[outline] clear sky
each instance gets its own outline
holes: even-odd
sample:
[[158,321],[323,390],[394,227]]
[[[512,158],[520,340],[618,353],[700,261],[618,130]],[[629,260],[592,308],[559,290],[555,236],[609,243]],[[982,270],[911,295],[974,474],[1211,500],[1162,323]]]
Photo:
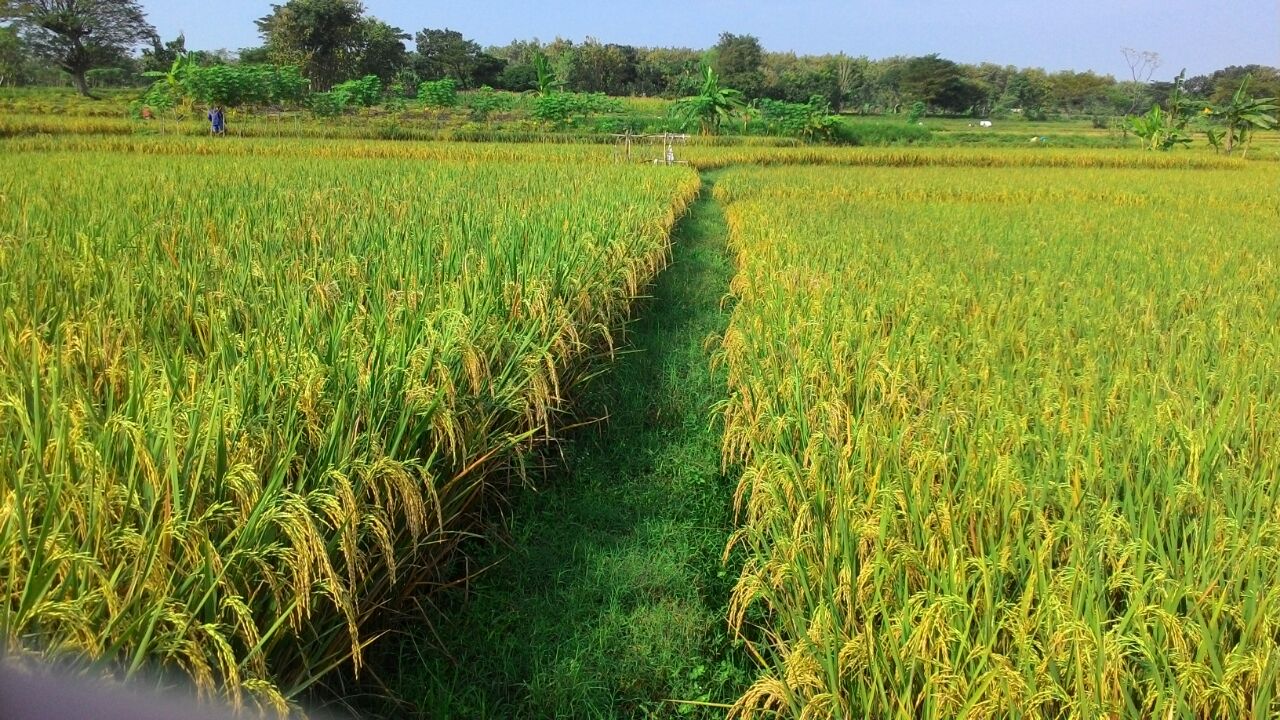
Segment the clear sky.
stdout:
[[[722,31],[757,35],[767,50],[814,54],[840,51],[874,58],[935,53],[960,62],[988,61],[1049,69],[1089,69],[1126,79],[1129,72],[1120,48],[1157,51],[1163,60],[1155,79],[1169,79],[1185,66],[1192,76],[1230,65],[1257,64],[1280,66],[1280,0],[862,0],[656,0],[623,4],[598,0],[459,0],[429,3],[406,0],[364,0],[367,12],[407,31],[449,27],[485,45],[504,44],[512,39],[597,38],[602,41],[647,46],[710,47]],[[271,0],[142,0],[151,21],[166,40],[183,31],[191,49],[233,49],[260,44],[254,20],[268,13]]]

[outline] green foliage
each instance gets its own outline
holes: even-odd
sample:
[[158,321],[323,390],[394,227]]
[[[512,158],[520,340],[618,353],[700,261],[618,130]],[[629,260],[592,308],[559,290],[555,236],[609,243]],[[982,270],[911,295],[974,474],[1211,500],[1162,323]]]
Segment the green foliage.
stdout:
[[423,82],[418,89],[418,97],[429,107],[454,107],[458,104],[457,83],[455,79],[446,77],[436,80]]
[[382,85],[377,75],[368,75],[357,80],[349,80],[334,86],[331,91],[333,95],[341,97],[343,105],[355,105],[365,107],[371,107],[379,102],[382,97]]
[[536,85],[539,95],[546,97],[560,89],[561,85],[557,78],[549,58],[543,52],[537,52],[533,57],[533,67],[536,74]]
[[911,58],[895,68],[891,78],[896,81],[902,96],[909,100],[923,102],[927,106],[944,112],[956,114],[966,112],[981,100],[981,91],[966,75],[959,64],[934,54]]
[[672,117],[678,120],[686,127],[693,122],[698,122],[702,134],[707,135],[717,134],[722,123],[743,111],[746,105],[741,91],[721,85],[718,73],[710,66],[705,66],[702,72],[702,83],[699,94],[679,99],[671,108]]
[[259,30],[266,42],[271,59],[278,64],[298,64],[319,90],[327,90],[342,79],[355,73],[359,60],[356,50],[360,45],[364,9],[359,0],[289,0],[281,5],[272,5],[272,13],[256,21]]
[[623,109],[621,101],[607,96],[602,93],[577,93],[557,92],[536,98],[533,107],[532,114],[535,119],[560,127],[566,127],[579,125],[591,116],[610,113],[621,113]]
[[457,81],[460,87],[469,88],[494,83],[505,67],[505,62],[482,51],[478,43],[463,36],[460,32],[446,28],[442,29],[425,29],[415,34],[416,51],[416,70],[424,77],[449,77]]
[[925,114],[927,108],[925,103],[922,101],[915,101],[911,107],[907,119],[908,124],[915,124],[922,120]]
[[0,21],[16,20],[22,29],[25,47],[35,55],[66,71],[81,94],[89,95],[86,73],[95,68],[116,66],[128,60],[130,52],[136,45],[153,40],[157,31],[147,22],[145,11],[137,0],[50,1],[44,0],[37,2],[6,0],[0,3]]
[[510,111],[516,104],[516,97],[509,93],[499,92],[490,87],[486,86],[469,94],[462,103],[470,110],[472,120],[480,122],[487,120],[492,113]]
[[308,108],[317,116],[328,117],[339,115],[346,110],[348,97],[344,94],[332,92],[317,92],[309,95],[307,99]]
[[194,63],[189,54],[181,54],[173,62],[167,72],[146,72],[144,76],[156,79],[140,99],[140,105],[160,110],[172,109],[184,103],[233,107],[252,105],[285,105],[299,103],[304,99],[307,83],[297,66],[284,66],[244,64],[200,66]]
[[840,118],[832,114],[829,104],[822,96],[814,95],[805,103],[792,103],[766,99],[757,100],[759,116],[769,134],[801,138],[809,142],[830,141],[836,139],[839,133]]
[[710,66],[726,85],[736,88],[746,97],[753,98],[759,96],[764,84],[764,75],[763,71],[765,56],[763,48],[758,38],[751,35],[737,35],[727,32],[720,35],[719,40],[710,53],[711,57]]
[[837,144],[859,146],[879,146],[916,144],[929,142],[932,137],[931,130],[917,124],[905,125],[895,122],[871,121],[854,121],[839,119],[834,126],[831,141]]
[[303,98],[307,83],[297,66],[251,65],[216,65],[207,67],[190,67],[187,79],[187,93],[198,103],[231,106],[297,103]]
[[1183,132],[1184,123],[1180,123],[1179,117],[1163,110],[1157,105],[1153,105],[1150,111],[1146,114],[1128,119],[1128,128],[1143,141],[1144,147],[1149,150],[1169,150],[1177,146],[1190,144],[1191,138]]
[[1245,145],[1241,155],[1246,155],[1255,130],[1266,130],[1275,128],[1277,124],[1276,114],[1279,107],[1275,97],[1255,98],[1247,94],[1252,76],[1246,75],[1238,88],[1229,101],[1223,104],[1206,108],[1208,117],[1219,122],[1223,128],[1216,137],[1210,137],[1210,143],[1230,155],[1240,144]]

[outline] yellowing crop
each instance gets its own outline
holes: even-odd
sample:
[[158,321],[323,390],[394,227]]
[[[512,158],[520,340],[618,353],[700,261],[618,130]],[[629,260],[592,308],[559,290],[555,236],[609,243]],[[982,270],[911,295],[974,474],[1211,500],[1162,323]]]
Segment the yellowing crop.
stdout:
[[1213,170],[873,168],[733,169],[718,181],[740,269],[733,288],[739,301],[721,351],[731,377],[724,456],[743,467],[738,499],[743,524],[734,541],[747,557],[734,597],[731,623],[753,639],[763,672],[732,713],[742,717],[848,718],[1273,717],[1280,713],[1280,502],[1280,212],[1272,167]]
[[[470,147],[382,159],[349,143],[335,160],[306,156],[269,143],[228,145],[224,154],[207,140],[171,145],[165,155],[146,152],[146,140],[77,140],[74,154],[45,141],[41,152],[8,151],[0,181],[0,570],[5,645],[116,660],[134,671],[160,664],[185,670],[199,685],[282,707],[296,692],[343,659],[361,656],[363,622],[374,610],[426,577],[467,528],[458,521],[490,495],[493,478],[550,419],[577,365],[602,349],[634,296],[666,261],[669,229],[699,187],[691,170],[518,161],[509,147],[481,157]],[[142,143],[134,152],[95,151],[93,144]]]

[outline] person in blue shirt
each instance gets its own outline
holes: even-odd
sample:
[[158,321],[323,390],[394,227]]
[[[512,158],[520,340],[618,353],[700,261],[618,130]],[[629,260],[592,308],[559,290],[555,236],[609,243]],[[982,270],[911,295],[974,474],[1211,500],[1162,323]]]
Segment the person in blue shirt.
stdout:
[[225,124],[225,116],[223,110],[220,106],[215,106],[208,112],[208,118],[211,123],[211,130],[212,134],[219,135],[225,134],[226,127]]

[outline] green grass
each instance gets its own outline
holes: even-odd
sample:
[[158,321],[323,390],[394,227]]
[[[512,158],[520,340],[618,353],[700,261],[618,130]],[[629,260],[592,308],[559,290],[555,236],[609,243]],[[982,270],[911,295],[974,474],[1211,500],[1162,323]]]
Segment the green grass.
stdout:
[[608,417],[579,431],[548,462],[561,467],[514,500],[507,529],[474,548],[474,564],[497,564],[470,587],[442,595],[444,624],[414,631],[391,648],[393,690],[408,706],[396,710],[434,718],[509,717],[624,717],[723,716],[724,707],[667,702],[672,699],[731,704],[747,685],[746,661],[732,647],[725,630],[725,608],[737,567],[721,565],[721,555],[732,525],[730,502],[733,480],[720,471],[721,430],[712,408],[725,394],[724,377],[709,370],[707,338],[724,330],[729,309],[720,307],[732,271],[725,253],[724,216],[705,192],[678,228],[672,265],[659,279],[615,365],[577,401],[584,417]]

